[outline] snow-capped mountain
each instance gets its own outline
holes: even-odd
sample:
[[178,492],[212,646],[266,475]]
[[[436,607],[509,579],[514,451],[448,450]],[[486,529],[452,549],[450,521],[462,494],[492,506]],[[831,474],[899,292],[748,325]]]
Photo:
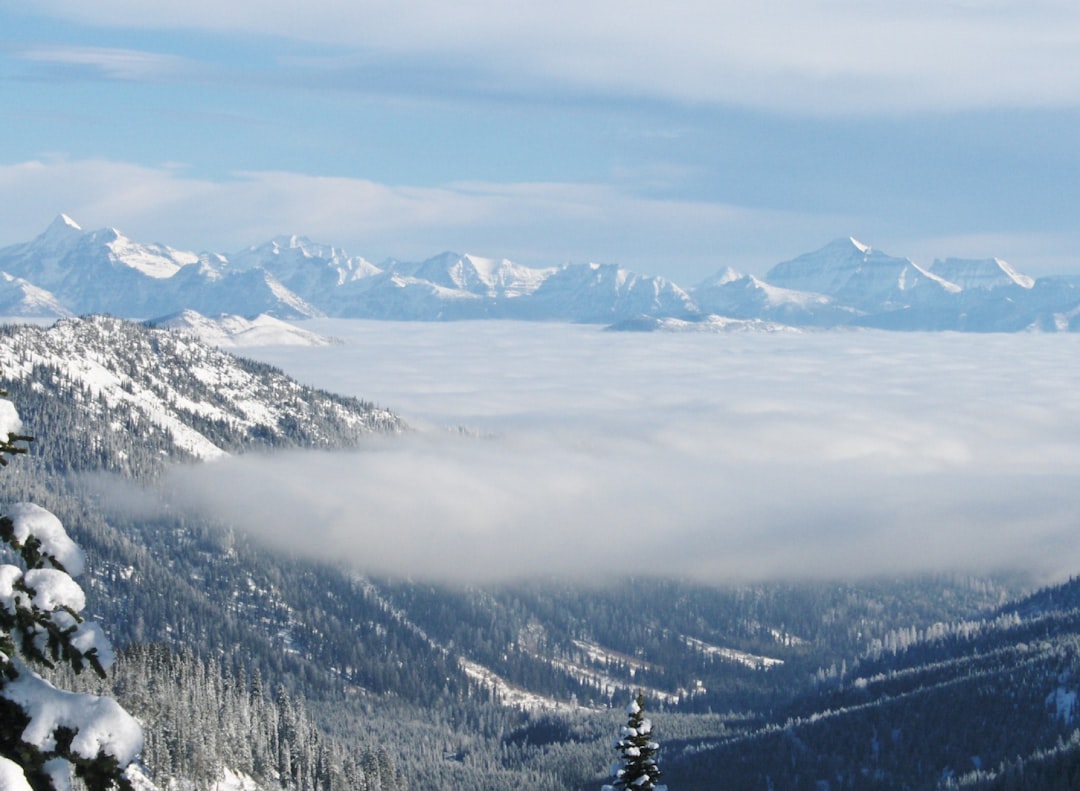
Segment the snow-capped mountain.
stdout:
[[43,233],[29,242],[0,250],[0,269],[51,293],[72,313],[109,311],[118,294],[123,294],[125,300],[138,304],[153,300],[158,291],[157,284],[170,279],[184,267],[198,261],[198,256],[159,245],[138,244],[111,228],[86,233],[69,217],[60,214]]
[[799,326],[832,326],[845,323],[858,313],[854,309],[837,303],[832,297],[823,294],[778,287],[751,275],[741,275],[728,268],[694,288],[691,295],[701,310],[709,314],[741,319],[759,319]]
[[687,292],[665,278],[639,275],[612,264],[589,264],[564,266],[550,274],[528,299],[522,300],[520,317],[527,318],[595,322],[611,322],[639,316],[659,316],[681,318],[698,315],[699,310]]
[[193,263],[199,258],[191,253],[178,251],[163,245],[136,243],[112,227],[87,233],[70,217],[61,213],[39,236],[29,242],[4,249],[5,268],[13,274],[20,275],[32,272],[36,280],[46,288],[56,289],[71,278],[79,275],[78,269],[86,267],[85,259],[89,258],[95,267],[106,266],[120,270],[129,269],[147,277],[158,279],[171,277],[183,266]]
[[217,347],[228,349],[274,345],[303,346],[326,346],[341,342],[309,331],[263,313],[251,319],[229,314],[223,314],[216,317],[208,317],[192,310],[185,311],[148,322],[151,326],[168,329],[196,337],[204,342]]
[[870,312],[943,297],[962,291],[960,287],[904,258],[895,257],[874,249],[853,238],[836,240],[819,250],[776,265],[763,278],[770,284],[791,290],[825,295],[834,298],[837,302]]
[[236,358],[193,337],[105,316],[62,319],[50,327],[8,325],[0,328],[0,371],[5,381],[33,381],[35,395],[22,394],[23,402],[33,397],[58,398],[78,405],[88,426],[100,425],[99,432],[89,431],[85,441],[107,443],[119,420],[146,443],[159,445],[167,457],[210,459],[252,446],[303,444],[307,446],[347,444],[375,431],[399,431],[402,426],[394,413],[354,400],[308,389],[268,366]]
[[238,271],[261,269],[268,272],[289,290],[309,301],[317,301],[321,295],[350,281],[377,274],[382,270],[361,257],[351,257],[341,249],[316,243],[303,236],[292,235],[277,237],[261,245],[251,247],[224,260],[222,266]]
[[67,215],[60,215],[44,232],[30,242],[0,249],[0,270],[45,291],[16,315],[60,316],[73,314],[106,313],[130,317],[145,317],[176,312],[189,307],[209,314],[227,311],[251,315],[269,310],[285,318],[312,317],[322,313],[286,288],[266,269],[230,272],[223,256],[178,251],[159,244],[146,245],[132,241],[114,228],[85,232]]
[[447,252],[419,262],[386,261],[380,265],[302,236],[281,236],[231,255],[183,252],[161,245],[136,243],[114,229],[85,232],[69,217],[62,215],[32,241],[0,249],[0,315],[55,316],[101,312],[141,319],[193,310],[205,315],[272,316],[282,320],[322,316],[399,320],[508,319],[616,323],[643,317],[713,322],[712,316],[806,327],[864,326],[903,330],[1019,331],[1024,329],[1059,331],[1077,328],[1080,298],[1071,279],[1028,277],[1000,259],[940,259],[925,268],[910,259],[891,255],[848,237],[774,266],[762,278],[725,269],[688,291],[662,277],[641,275],[612,264],[572,264],[542,268],[525,267],[508,260]]
[[505,259],[493,259],[470,255],[462,255],[452,252],[446,252],[416,264],[393,262],[390,268],[397,274],[434,284],[446,288],[492,298],[517,298],[534,293],[547,278],[556,272],[556,268],[536,269],[522,266]]

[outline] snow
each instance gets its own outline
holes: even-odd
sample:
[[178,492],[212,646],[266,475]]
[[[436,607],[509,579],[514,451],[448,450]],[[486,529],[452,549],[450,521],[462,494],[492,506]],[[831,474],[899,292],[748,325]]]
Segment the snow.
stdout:
[[222,770],[222,778],[216,782],[210,787],[210,791],[260,791],[260,788],[253,778],[245,774],[234,771],[227,767]]
[[8,682],[0,692],[5,698],[19,705],[31,720],[21,735],[22,740],[43,750],[56,749],[54,734],[57,728],[68,728],[77,731],[71,745],[72,752],[91,760],[102,752],[116,758],[122,766],[131,762],[142,748],[143,736],[141,726],[113,699],[58,689],[22,665],[17,678]]
[[87,654],[92,650],[96,650],[96,657],[103,668],[108,668],[115,662],[115,656],[111,645],[98,622],[83,620],[77,627],[70,640],[71,644],[82,653]]
[[548,711],[572,712],[582,707],[553,699],[512,685],[491,670],[478,663],[459,657],[459,664],[467,676],[493,692],[500,705],[531,712]]
[[1068,690],[1064,687],[1058,687],[1047,697],[1046,701],[1047,705],[1053,707],[1056,718],[1061,720],[1067,726],[1072,725],[1075,715],[1077,700],[1077,691]]
[[749,653],[728,648],[711,645],[698,639],[683,635],[683,640],[687,646],[699,651],[710,657],[717,657],[729,661],[738,663],[750,668],[766,670],[784,664],[783,660]]
[[16,598],[15,583],[22,578],[22,569],[16,566],[6,564],[0,566],[0,605],[9,613],[14,614],[16,609]]
[[[131,784],[134,791],[162,791],[150,779],[147,775],[144,767],[134,762],[125,770],[124,775]],[[246,789],[245,787],[244,791],[260,791],[257,789]],[[168,788],[172,789],[173,785]]]
[[23,577],[26,586],[34,592],[32,598],[33,606],[42,611],[51,612],[67,608],[79,613],[85,606],[85,595],[79,585],[66,572],[47,568],[45,569],[33,569],[26,571]]
[[34,791],[26,779],[20,766],[0,755],[0,791]]
[[0,399],[0,437],[6,438],[11,434],[20,434],[22,430],[22,422],[13,403],[6,399]]
[[11,505],[7,510],[7,516],[13,521],[15,537],[22,545],[31,534],[40,541],[42,551],[53,556],[70,576],[79,576],[85,571],[85,557],[81,549],[71,540],[59,519],[49,511],[33,503],[23,502]]
[[60,214],[52,222],[43,233],[39,235],[35,241],[39,247],[46,250],[53,251],[69,246],[75,240],[81,237],[84,231],[72,218],[65,214]]
[[107,232],[115,238],[105,244],[113,261],[136,270],[149,277],[156,279],[167,279],[176,274],[182,266],[198,263],[199,258],[196,254],[178,251],[158,245],[143,245],[135,242],[113,229]]
[[81,231],[83,230],[79,224],[68,215],[62,212],[54,221],[53,226],[58,227],[70,228],[76,231]]
[[1034,278],[1021,274],[1005,261],[999,258],[981,259],[970,259],[948,258],[943,260],[935,260],[929,270],[966,290],[989,290],[1002,286],[1018,286],[1025,289],[1034,288]]
[[54,758],[45,762],[44,766],[44,770],[49,776],[56,791],[71,791],[71,776],[72,766],[65,758]]
[[185,310],[177,314],[154,322],[155,326],[194,336],[206,343],[225,349],[265,346],[325,346],[334,344],[335,340],[300,328],[283,320],[262,313],[251,320],[234,314],[221,314],[214,318],[207,317],[193,310]]

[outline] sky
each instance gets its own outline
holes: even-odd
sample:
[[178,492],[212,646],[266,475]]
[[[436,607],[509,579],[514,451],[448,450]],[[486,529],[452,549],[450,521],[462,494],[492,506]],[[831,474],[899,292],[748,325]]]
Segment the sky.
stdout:
[[448,249],[541,266],[600,260],[691,286],[726,266],[755,274],[844,235],[928,265],[934,258],[999,256],[1031,275],[1080,272],[1080,144],[1080,6],[1072,0],[684,0],[662,3],[633,0],[402,2],[344,0],[148,3],[131,0],[0,0],[0,246],[28,241],[63,211],[88,229],[113,225],[134,239],[195,251],[233,252],[283,233],[299,233],[372,260],[425,258]]
[[166,483],[176,506],[214,517],[291,552],[349,564],[361,570],[446,582],[487,583],[534,577],[605,581],[637,573],[723,584],[760,580],[843,579],[900,574],[1021,572],[1042,583],[1067,578],[1080,564],[1080,480],[1080,370],[1075,365],[1080,337],[1072,334],[843,333],[771,334],[614,333],[592,326],[512,322],[400,323],[323,320],[307,323],[347,342],[326,348],[249,348],[245,354],[273,363],[305,383],[371,400],[396,410],[413,428],[404,436],[372,441],[356,452],[303,452],[241,457],[172,469]]

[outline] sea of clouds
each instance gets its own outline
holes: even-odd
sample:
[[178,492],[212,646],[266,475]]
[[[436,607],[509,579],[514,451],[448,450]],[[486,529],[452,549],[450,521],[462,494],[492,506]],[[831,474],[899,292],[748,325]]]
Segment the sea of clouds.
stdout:
[[305,325],[346,342],[325,348],[265,347],[246,353],[281,367],[306,384],[361,397],[398,411],[413,428],[402,437],[375,438],[361,450],[247,456],[176,470],[169,481],[179,501],[226,518],[274,544],[375,572],[446,581],[478,583],[555,576],[602,580],[618,575],[651,573],[718,583],[764,579],[850,577],[935,571],[984,572],[1018,568],[1047,580],[1076,572],[1080,561],[1080,337],[1067,335],[980,335],[859,332],[708,334],[614,333],[595,326],[497,322],[430,324],[326,320]]

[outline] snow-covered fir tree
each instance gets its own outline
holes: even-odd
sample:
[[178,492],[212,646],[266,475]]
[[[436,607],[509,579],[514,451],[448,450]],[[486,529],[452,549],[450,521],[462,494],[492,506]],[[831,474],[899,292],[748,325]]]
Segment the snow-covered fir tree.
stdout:
[[[89,667],[101,676],[114,659],[111,647],[100,627],[79,615],[85,606],[85,593],[74,579],[85,570],[85,558],[55,515],[32,503],[16,503],[0,519],[0,667],[0,791],[70,791],[73,772],[92,791],[132,788],[122,772],[142,747],[142,731],[137,722],[112,699],[58,689],[32,670],[64,665],[77,673]],[[0,455],[25,452],[21,421],[11,401],[0,399]]]
[[644,696],[640,690],[636,697],[627,705],[626,712],[628,719],[627,724],[621,727],[614,746],[621,756],[621,762],[614,765],[612,769],[612,775],[615,779],[613,784],[603,786],[602,791],[618,791],[619,789],[637,791],[667,791],[667,786],[655,783],[662,774],[657,765],[656,756],[660,746],[653,738],[652,722],[644,715]]

